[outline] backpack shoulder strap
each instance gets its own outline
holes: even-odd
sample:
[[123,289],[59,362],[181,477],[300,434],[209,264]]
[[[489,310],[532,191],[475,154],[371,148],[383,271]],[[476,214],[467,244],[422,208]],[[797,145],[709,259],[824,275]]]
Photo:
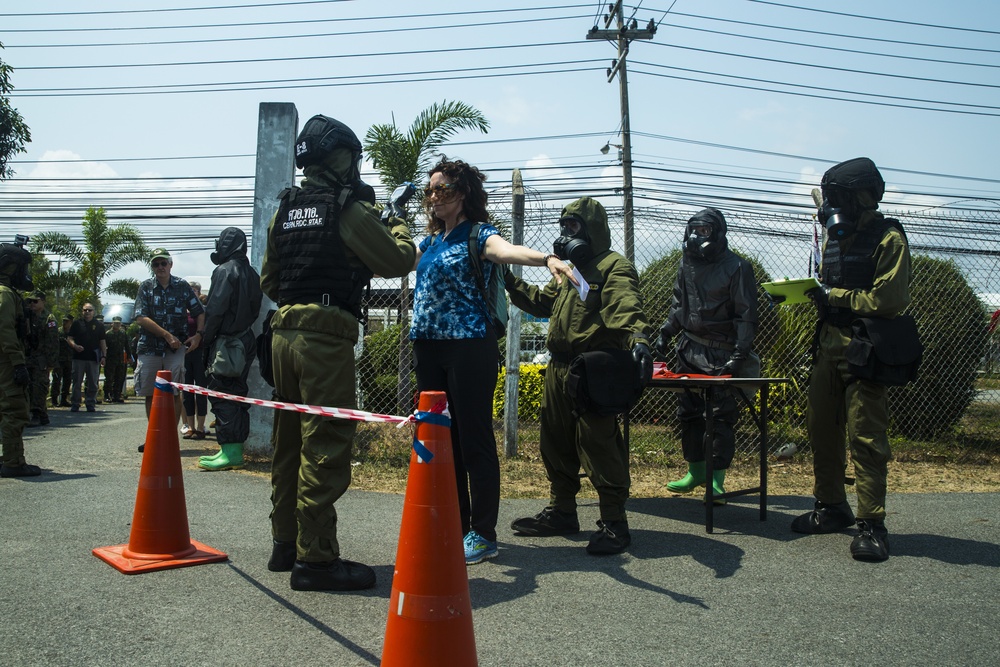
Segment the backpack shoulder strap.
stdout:
[[484,275],[484,271],[481,258],[478,249],[478,235],[484,223],[474,223],[470,231],[468,243],[468,250],[469,258],[475,280],[482,296],[485,302],[487,298]]

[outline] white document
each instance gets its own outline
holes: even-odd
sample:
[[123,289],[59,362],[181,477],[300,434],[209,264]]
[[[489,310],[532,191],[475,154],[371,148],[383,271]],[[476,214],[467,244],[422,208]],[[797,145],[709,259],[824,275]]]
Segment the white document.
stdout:
[[575,285],[581,299],[585,301],[590,291],[589,284],[584,278],[577,268],[574,265],[573,270],[573,276],[578,281],[578,285]]

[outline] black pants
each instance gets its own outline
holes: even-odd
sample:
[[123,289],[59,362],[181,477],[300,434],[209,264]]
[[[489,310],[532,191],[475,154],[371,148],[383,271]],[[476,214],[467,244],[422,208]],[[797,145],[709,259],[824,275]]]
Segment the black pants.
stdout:
[[[212,409],[216,422],[216,438],[219,443],[244,443],[248,439],[250,428],[249,412],[250,404],[212,397],[211,402]],[[245,351],[246,362],[240,377],[220,377],[213,375],[208,375],[208,388],[215,391],[245,397],[249,393],[247,380],[252,362],[256,354],[256,341],[252,332],[246,332],[241,338]]]
[[[204,356],[203,351],[199,349],[195,353],[189,354],[185,357],[185,383],[204,387],[208,386],[205,370]],[[192,417],[207,415],[208,398],[204,395],[184,391],[182,399],[185,413]]]
[[499,353],[495,337],[491,333],[484,339],[432,340],[413,341],[418,391],[445,391],[452,418],[451,433],[463,535],[473,529],[487,540],[495,541],[499,508],[500,488],[499,462],[492,418],[493,395],[499,367]]

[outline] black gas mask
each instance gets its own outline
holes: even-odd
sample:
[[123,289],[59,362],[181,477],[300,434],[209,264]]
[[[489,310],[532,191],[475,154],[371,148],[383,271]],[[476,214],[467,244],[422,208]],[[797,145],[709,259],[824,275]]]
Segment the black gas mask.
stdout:
[[594,257],[592,246],[583,221],[578,216],[570,216],[559,220],[560,230],[560,235],[553,244],[553,252],[562,260],[571,262],[576,266],[582,266],[588,264]]
[[14,244],[4,243],[0,245],[0,272],[9,276],[11,288],[23,291],[35,289],[30,274],[31,254],[23,246],[27,241],[27,237],[19,236]]
[[826,230],[829,238],[839,240],[851,235],[856,231],[857,223],[852,212],[854,208],[849,193],[833,187],[822,187],[823,199],[817,213],[817,218]]
[[707,207],[690,218],[684,232],[683,240],[684,250],[688,255],[707,261],[713,261],[724,253],[728,247],[725,235],[726,226],[724,215],[717,209]]
[[689,223],[685,232],[685,240],[686,249],[691,253],[700,257],[707,256],[706,252],[709,248],[713,239],[713,229],[711,225],[706,223]]

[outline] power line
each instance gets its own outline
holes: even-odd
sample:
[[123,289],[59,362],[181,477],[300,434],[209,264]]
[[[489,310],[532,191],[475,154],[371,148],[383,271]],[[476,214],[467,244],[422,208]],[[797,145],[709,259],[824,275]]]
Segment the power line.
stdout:
[[545,22],[574,20],[587,17],[584,15],[545,17],[526,19],[513,19],[505,21],[492,21],[488,23],[474,23],[375,29],[325,33],[282,35],[269,35],[219,38],[125,42],[107,43],[72,44],[16,45],[9,48],[71,48],[181,45],[237,42],[321,38],[414,32],[419,31],[458,29],[539,23]]
[[869,21],[885,22],[894,24],[909,25],[925,28],[930,28],[995,35],[1000,35],[998,31],[934,24],[896,19],[891,19],[854,14],[809,7],[803,7],[765,0],[749,0],[756,3],[775,6],[789,9],[862,19]]
[[243,9],[277,7],[285,7],[297,5],[333,4],[351,2],[356,0],[301,0],[292,2],[274,3],[264,3],[237,5],[230,5],[203,7],[166,8],[140,9],[67,12],[30,13],[12,14],[0,14],[0,17],[28,17],[61,16],[107,15],[163,13],[234,9]]

